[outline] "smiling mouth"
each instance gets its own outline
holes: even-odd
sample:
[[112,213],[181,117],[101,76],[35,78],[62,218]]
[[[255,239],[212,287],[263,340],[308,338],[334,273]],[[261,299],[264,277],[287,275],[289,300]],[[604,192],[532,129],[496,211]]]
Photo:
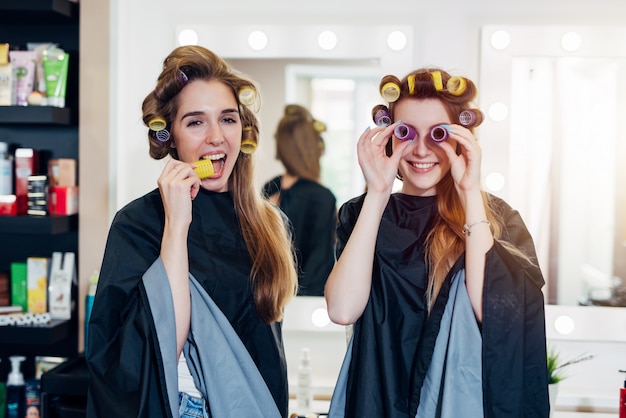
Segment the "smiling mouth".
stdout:
[[414,168],[421,169],[429,169],[435,166],[435,163],[411,163],[411,164]]

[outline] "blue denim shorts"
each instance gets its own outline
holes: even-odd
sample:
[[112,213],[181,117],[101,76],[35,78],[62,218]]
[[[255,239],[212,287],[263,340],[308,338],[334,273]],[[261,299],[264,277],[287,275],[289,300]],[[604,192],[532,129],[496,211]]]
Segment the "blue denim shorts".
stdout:
[[206,406],[205,401],[201,398],[194,397],[185,392],[179,392],[179,418],[210,418],[210,415]]

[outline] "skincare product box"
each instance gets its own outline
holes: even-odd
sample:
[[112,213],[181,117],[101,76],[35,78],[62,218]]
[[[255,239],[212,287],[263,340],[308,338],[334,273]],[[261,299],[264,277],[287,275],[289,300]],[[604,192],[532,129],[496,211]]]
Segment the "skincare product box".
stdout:
[[28,301],[27,266],[27,262],[11,262],[11,305],[16,306],[20,306],[25,313],[28,309]]
[[48,196],[47,175],[34,175],[28,177],[28,190],[27,215],[47,216],[48,212]]
[[53,159],[48,161],[48,173],[49,185],[50,187],[57,186],[76,186],[76,160],[72,158],[61,158],[57,159]]
[[17,207],[17,200],[16,195],[0,195],[0,215],[5,216],[14,216],[18,214]]
[[57,215],[70,215],[78,213],[78,186],[51,186],[48,191],[49,213]]
[[49,259],[42,257],[28,257],[27,261],[28,307],[27,311],[30,313],[48,313],[47,308],[48,272]]
[[38,150],[31,148],[17,148],[15,151],[15,193],[17,197],[17,206],[18,214],[26,214],[28,207],[28,177],[38,174],[39,166],[39,154]]
[[71,296],[72,284],[76,282],[75,259],[75,254],[71,252],[62,253],[60,252],[53,252],[52,258],[48,289],[49,307],[51,318],[56,319],[71,319],[72,303]]

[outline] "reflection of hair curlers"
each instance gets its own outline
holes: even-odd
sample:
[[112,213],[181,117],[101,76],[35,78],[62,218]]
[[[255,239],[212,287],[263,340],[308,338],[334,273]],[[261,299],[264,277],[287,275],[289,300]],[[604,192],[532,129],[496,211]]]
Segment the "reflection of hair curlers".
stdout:
[[408,140],[412,140],[416,137],[416,133],[414,129],[414,128],[409,125],[401,123],[399,124],[398,124],[394,130],[394,134],[398,140],[403,141]]
[[251,154],[256,150],[257,144],[256,135],[252,127],[244,127],[243,131],[241,147],[241,152],[247,154]]
[[385,75],[381,80],[379,87],[380,93],[383,99],[388,102],[395,102],[400,96],[400,81],[396,76],[392,75]]
[[378,126],[389,126],[391,123],[391,119],[389,114],[388,109],[385,105],[379,105],[381,104],[375,106],[372,110],[372,115],[374,123]]
[[459,116],[459,120],[460,124],[466,127],[473,127],[477,126],[481,124],[483,120],[483,116],[482,112],[478,109],[472,109],[468,110],[465,110],[461,112]]
[[441,142],[445,141],[448,137],[448,131],[446,127],[446,125],[439,125],[432,128],[430,134],[431,139],[436,142]]
[[193,169],[197,174],[200,179],[203,179],[211,177],[214,175],[214,168],[211,160],[207,159],[203,159],[193,163],[196,167]]

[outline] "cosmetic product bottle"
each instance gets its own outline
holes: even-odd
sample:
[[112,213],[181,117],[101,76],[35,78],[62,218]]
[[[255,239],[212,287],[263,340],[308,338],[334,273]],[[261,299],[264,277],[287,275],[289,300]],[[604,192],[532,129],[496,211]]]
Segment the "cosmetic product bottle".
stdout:
[[25,415],[25,383],[23,375],[20,370],[21,362],[25,360],[25,357],[21,356],[11,356],[10,359],[12,369],[8,376],[6,387],[6,418],[23,418]]
[[9,147],[8,143],[4,142],[0,142],[0,195],[9,195],[13,194],[13,159],[9,152]]
[[13,70],[9,58],[9,43],[0,43],[0,106],[11,106],[13,103]]
[[[624,380],[624,386],[622,386],[619,390],[619,418],[626,418],[626,380]],[[626,373],[626,370],[621,370],[618,372],[622,373]]]
[[301,349],[301,354],[300,363],[298,369],[297,405],[301,412],[308,412],[311,406],[311,377],[310,354],[310,349],[305,347]]

